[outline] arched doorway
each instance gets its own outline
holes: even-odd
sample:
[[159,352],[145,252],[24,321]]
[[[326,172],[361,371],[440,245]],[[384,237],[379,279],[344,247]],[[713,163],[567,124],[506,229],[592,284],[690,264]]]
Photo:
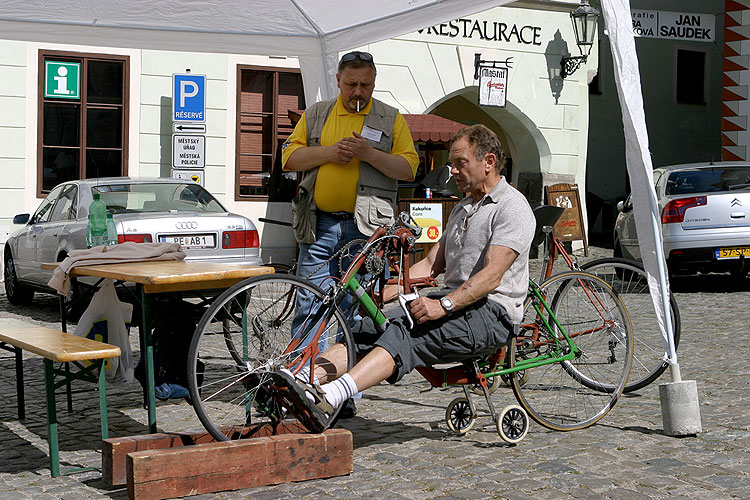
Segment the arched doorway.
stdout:
[[551,152],[546,140],[533,122],[512,102],[508,101],[505,108],[493,107],[481,107],[477,104],[478,88],[472,85],[454,92],[437,101],[424,111],[469,125],[483,123],[497,134],[505,150],[508,161],[507,177],[510,182],[526,196],[532,206],[536,206],[542,203],[543,195],[543,179],[542,172],[548,172],[551,161]]

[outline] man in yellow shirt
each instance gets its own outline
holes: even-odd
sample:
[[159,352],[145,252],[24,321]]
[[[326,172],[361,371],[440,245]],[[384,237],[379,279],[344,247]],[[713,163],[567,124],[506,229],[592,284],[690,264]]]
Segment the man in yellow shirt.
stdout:
[[[394,108],[372,98],[375,84],[376,68],[371,53],[355,51],[341,57],[336,77],[340,95],[335,99],[314,104],[305,111],[294,131],[282,147],[282,164],[285,171],[303,171],[299,194],[293,203],[295,234],[300,247],[297,275],[309,278],[319,286],[328,277],[340,277],[339,260],[331,257],[345,245],[356,239],[367,239],[377,227],[392,222],[396,211],[398,180],[413,180],[419,160],[404,117]],[[293,329],[295,333],[309,313],[312,297],[298,293]]]

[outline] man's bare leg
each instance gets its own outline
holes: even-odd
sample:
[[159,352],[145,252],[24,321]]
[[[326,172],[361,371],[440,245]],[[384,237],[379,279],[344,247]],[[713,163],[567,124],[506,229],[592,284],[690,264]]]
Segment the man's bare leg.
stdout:
[[[389,352],[377,346],[353,367],[350,374],[361,391],[373,386],[386,379],[395,371],[396,365]],[[347,369],[347,348],[342,344],[335,344],[320,355],[316,361],[315,376],[320,384],[331,382],[345,373]]]
[[348,351],[345,345],[339,343],[332,346],[321,354],[315,361],[315,371],[314,375],[317,380],[317,382],[321,384],[335,380],[346,372],[348,367]]
[[391,376],[396,371],[396,364],[389,352],[380,346],[376,346],[373,350],[368,353],[364,358],[355,365],[349,373],[352,378],[355,382],[359,391],[363,391],[377,384]]

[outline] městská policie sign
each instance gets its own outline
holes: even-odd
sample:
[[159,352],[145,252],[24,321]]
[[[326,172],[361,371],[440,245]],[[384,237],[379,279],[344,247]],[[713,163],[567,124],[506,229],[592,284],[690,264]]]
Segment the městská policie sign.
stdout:
[[685,40],[692,41],[715,42],[715,15],[703,14],[631,9],[634,36],[638,37]]

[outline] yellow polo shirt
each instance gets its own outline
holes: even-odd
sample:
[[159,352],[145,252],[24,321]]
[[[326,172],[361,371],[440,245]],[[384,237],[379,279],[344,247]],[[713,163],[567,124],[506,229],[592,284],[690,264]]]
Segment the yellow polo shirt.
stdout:
[[[320,166],[315,186],[314,197],[318,209],[329,212],[337,212],[341,211],[354,212],[356,197],[356,188],[359,176],[359,160],[355,158],[345,165],[327,163]],[[365,116],[369,113],[372,106],[372,100],[358,113],[349,113],[343,105],[340,94],[333,108],[323,127],[321,134],[321,146],[331,146],[343,137],[352,136],[353,131],[361,133]],[[403,116],[399,112],[394,122],[392,154],[401,156],[407,160],[414,176],[419,161],[409,129]],[[282,159],[282,166],[285,167],[289,157],[298,148],[306,146],[307,140],[306,120],[304,114],[283,146]]]

